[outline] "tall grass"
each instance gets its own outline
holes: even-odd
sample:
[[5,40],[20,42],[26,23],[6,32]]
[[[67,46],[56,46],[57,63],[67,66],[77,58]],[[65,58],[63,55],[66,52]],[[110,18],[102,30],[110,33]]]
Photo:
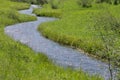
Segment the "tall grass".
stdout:
[[[98,32],[94,28],[96,20],[95,17],[97,17],[99,14],[100,12],[103,16],[105,14],[103,13],[106,9],[106,8],[110,11],[111,15],[115,17],[118,22],[120,22],[120,14],[119,16],[120,10],[118,10],[120,7],[120,5],[118,5],[116,6],[104,3],[100,4],[95,4],[90,8],[83,8],[77,5],[76,0],[75,0],[67,0],[62,3],[64,4],[60,4],[59,10],[63,11],[62,12],[61,17],[61,19],[53,22],[50,22],[44,23],[40,25],[38,30],[41,31],[44,36],[62,44],[69,45],[76,48],[84,50],[84,51],[89,53],[97,57],[97,58],[106,59],[107,55],[108,54],[100,52],[104,49],[103,43],[104,45],[104,43],[99,37]],[[120,52],[117,52],[115,56],[116,56],[117,60],[116,62],[118,66],[119,65],[120,65],[119,59],[120,61]],[[42,12],[38,11],[37,13],[42,13],[43,9],[44,11],[44,15],[47,14],[47,10],[45,14],[45,12],[46,8],[42,7],[44,8],[40,11]],[[115,47],[119,48],[119,41],[117,41]],[[70,4],[70,1],[73,3],[74,4]],[[119,38],[119,36],[116,37]],[[115,51],[117,50],[115,49],[114,49]],[[99,25],[101,25],[100,23]]]
[[36,9],[33,10],[34,13],[38,16],[43,16],[54,17],[61,18],[61,14],[62,14],[61,10],[54,10],[50,8],[42,9],[41,10],[36,8]]
[[39,54],[33,51],[32,50],[32,49],[27,47],[27,46],[20,43],[16,41],[15,41],[9,37],[4,33],[4,30],[5,26],[14,24],[20,22],[28,21],[32,20],[36,20],[36,18],[32,16],[22,15],[24,14],[20,14],[15,10],[20,9],[18,10],[23,9],[29,8],[29,5],[27,4],[22,3],[12,2],[8,0],[0,0],[0,3],[2,3],[0,6],[0,80],[65,80],[63,79],[68,80],[100,80],[102,79],[96,76],[89,76],[89,75],[84,73],[81,71],[74,71],[70,69],[63,69],[52,64],[50,60],[44,55],[41,53],[39,53]]

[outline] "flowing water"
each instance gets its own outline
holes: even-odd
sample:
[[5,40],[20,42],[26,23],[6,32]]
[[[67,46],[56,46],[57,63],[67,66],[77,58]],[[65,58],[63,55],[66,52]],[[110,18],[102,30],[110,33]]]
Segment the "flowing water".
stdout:
[[[20,41],[22,43],[27,45],[35,51],[37,52],[41,52],[45,54],[51,59],[52,59],[52,61],[58,65],[65,67],[71,67],[75,69],[80,69],[80,68],[84,71],[89,73],[90,74],[97,74],[103,77],[104,77],[105,80],[108,80],[110,76],[108,68],[108,65],[105,63],[100,61],[87,56],[88,55],[83,54],[83,52],[78,51],[74,49],[60,45],[59,44],[52,41],[43,37],[37,30],[39,24],[43,23],[44,22],[57,20],[55,18],[43,17],[37,17],[36,15],[37,19],[38,20],[34,21],[21,23],[9,26],[8,25],[5,29],[5,33],[16,40],[16,41]],[[23,14],[34,15],[35,17],[35,14],[32,14],[33,8],[38,7],[34,5],[33,5],[29,8],[31,9],[26,10],[18,11]]]

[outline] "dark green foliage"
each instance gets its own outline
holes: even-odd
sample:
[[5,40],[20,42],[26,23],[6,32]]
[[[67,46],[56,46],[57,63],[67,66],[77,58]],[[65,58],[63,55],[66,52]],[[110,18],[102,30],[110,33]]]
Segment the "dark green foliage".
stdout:
[[102,53],[106,54],[106,58],[108,62],[109,66],[109,70],[111,78],[110,80],[114,80],[113,77],[113,71],[115,66],[113,66],[111,67],[112,64],[116,65],[120,65],[116,63],[119,61],[119,55],[116,53],[119,53],[119,47],[116,47],[116,42],[119,42],[119,38],[120,38],[118,33],[119,31],[120,23],[118,23],[118,22],[114,16],[110,14],[110,12],[106,10],[106,11],[101,14],[100,12],[99,17],[96,17],[96,19],[95,26],[94,26],[96,31],[100,34],[98,35],[97,35],[101,40],[103,43],[104,49],[101,50]]
[[25,2],[33,4],[39,4],[43,5],[43,4],[47,3],[47,0],[10,0],[12,1]]
[[107,3],[116,5],[120,3],[120,0],[96,0],[97,3],[101,3],[106,2]]
[[57,9],[60,2],[60,0],[50,0],[49,2],[51,6],[53,9]]
[[90,0],[78,0],[77,3],[83,7],[88,7],[86,8],[91,7],[92,7],[92,2],[94,1]]
[[96,2],[97,3],[105,3],[103,2],[107,3],[117,5],[120,3],[120,0],[93,0],[95,1],[91,0],[77,0],[77,3],[83,7],[88,7],[86,8],[91,7],[92,7],[92,3]]
[[120,3],[120,0],[114,0],[113,4],[117,5],[118,4]]
[[42,5],[48,3],[48,1],[46,0],[37,0],[38,3]]
[[103,2],[107,2],[108,3],[112,1],[110,0],[96,0],[102,3]]
[[[99,22],[99,26],[102,26],[105,28],[103,29],[114,32],[116,34],[120,34],[120,22],[111,14],[110,14],[109,10],[108,13],[106,9],[106,12],[105,12],[101,14],[100,13],[98,18],[97,16],[97,20],[96,20],[98,24]],[[97,26],[98,26],[98,25],[97,24]],[[102,27],[100,27],[100,28],[101,28]],[[105,31],[105,32],[106,32],[107,31]]]

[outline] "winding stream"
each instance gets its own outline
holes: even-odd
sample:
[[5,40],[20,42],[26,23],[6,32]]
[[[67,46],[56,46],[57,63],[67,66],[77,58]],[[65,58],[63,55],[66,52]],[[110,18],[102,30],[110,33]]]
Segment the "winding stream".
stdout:
[[[16,41],[20,41],[22,43],[27,45],[35,51],[38,52],[42,52],[47,55],[50,59],[52,59],[54,63],[57,63],[55,64],[65,67],[69,67],[67,66],[77,69],[81,68],[82,70],[91,74],[96,74],[100,75],[106,79],[104,80],[108,80],[110,76],[108,68],[108,66],[107,64],[97,60],[90,57],[89,57],[81,52],[78,51],[68,47],[65,47],[61,45],[43,37],[37,30],[38,25],[44,22],[51,21],[55,20],[55,18],[43,17],[37,17],[36,15],[37,19],[37,21],[26,22],[13,25],[9,26],[8,25],[5,29],[5,33],[16,40]],[[20,11],[18,12],[25,14],[32,15],[36,16],[35,15],[36,14],[32,14],[33,8],[37,6],[33,5],[29,8],[31,9],[25,10]]]

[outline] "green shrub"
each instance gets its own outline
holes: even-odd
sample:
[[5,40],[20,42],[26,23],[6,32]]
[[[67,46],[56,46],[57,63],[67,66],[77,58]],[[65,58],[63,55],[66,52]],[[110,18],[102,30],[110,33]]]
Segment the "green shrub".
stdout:
[[58,9],[60,2],[60,0],[49,0],[48,2],[51,6],[52,9]]
[[105,58],[108,59],[110,59],[114,64],[119,65],[119,64],[115,63],[119,61],[119,59],[117,59],[117,56],[120,56],[117,54],[119,49],[118,45],[120,41],[119,39],[120,37],[119,38],[120,33],[119,28],[120,28],[120,24],[119,21],[117,21],[115,17],[112,15],[111,15],[109,11],[106,10],[104,11],[100,14],[99,13],[99,17],[96,17],[95,24],[95,29],[98,33],[100,35],[96,35],[103,41],[103,45],[104,49],[100,50],[107,55],[106,56]]
[[92,7],[92,2],[94,1],[90,0],[78,0],[77,3],[83,7],[89,8],[87,7]]
[[101,3],[106,2],[107,3],[116,5],[120,3],[120,0],[96,0],[97,3]]
[[38,3],[42,5],[48,3],[48,0],[37,0],[37,4]]
[[13,1],[20,2],[24,2],[34,4],[42,4],[42,5],[48,2],[46,1],[48,0],[10,0]]

